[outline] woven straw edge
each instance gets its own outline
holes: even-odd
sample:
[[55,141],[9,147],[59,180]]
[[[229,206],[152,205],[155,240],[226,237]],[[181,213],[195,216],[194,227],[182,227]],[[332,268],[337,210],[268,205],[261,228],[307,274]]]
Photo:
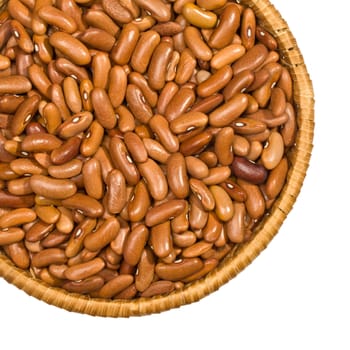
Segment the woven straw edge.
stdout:
[[[253,261],[275,236],[289,212],[292,208],[301,189],[308,168],[311,155],[314,127],[314,95],[311,81],[298,46],[286,22],[282,19],[280,14],[268,0],[243,0],[239,3],[252,7],[261,22],[277,39],[280,49],[280,54],[291,73],[294,83],[294,98],[296,106],[299,130],[295,147],[289,156],[292,166],[288,174],[288,180],[279,198],[274,205],[270,216],[263,221],[253,240],[241,246],[236,250],[231,252],[218,267],[204,278],[186,287],[180,291],[176,291],[167,296],[159,296],[151,298],[142,298],[135,300],[112,300],[95,299],[66,292],[61,289],[51,287],[39,280],[35,279],[27,272],[16,268],[4,254],[0,254],[0,276],[10,283],[21,289],[29,295],[50,304],[66,310],[95,316],[112,317],[125,317],[146,315],[161,312],[195,302],[215,291],[234,277]],[[0,4],[5,1],[0,0]]]

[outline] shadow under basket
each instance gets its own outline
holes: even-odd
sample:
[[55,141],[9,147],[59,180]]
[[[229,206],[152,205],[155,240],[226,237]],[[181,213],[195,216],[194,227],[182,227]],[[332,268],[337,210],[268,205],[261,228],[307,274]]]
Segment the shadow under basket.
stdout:
[[297,116],[298,130],[295,147],[288,153],[290,167],[285,186],[269,213],[254,232],[254,238],[248,242],[240,245],[229,253],[214,270],[205,277],[165,296],[160,296],[130,300],[108,300],[88,297],[81,295],[69,293],[62,289],[52,287],[41,281],[32,277],[29,272],[18,269],[13,264],[4,254],[0,252],[0,276],[28,294],[44,302],[69,311],[97,316],[112,317],[125,317],[145,315],[160,312],[195,302],[215,291],[228,282],[250,264],[275,236],[296,200],[302,186],[308,168],[311,155],[314,127],[314,98],[312,85],[302,55],[286,22],[282,19],[280,14],[268,0],[240,0],[241,5],[247,5],[253,9],[258,19],[265,29],[273,34],[278,43],[281,61],[288,69],[292,77],[294,85],[294,103]]

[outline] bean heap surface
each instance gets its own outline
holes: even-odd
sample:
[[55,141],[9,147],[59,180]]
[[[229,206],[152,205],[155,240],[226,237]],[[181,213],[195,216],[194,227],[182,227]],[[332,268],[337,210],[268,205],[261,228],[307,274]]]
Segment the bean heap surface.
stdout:
[[206,276],[235,247],[253,238],[255,228],[267,214],[283,188],[289,167],[287,152],[294,145],[297,128],[293,103],[292,79],[287,69],[281,64],[276,40],[259,23],[252,9],[227,0],[148,0],[98,0],[9,0],[6,10],[0,15],[0,247],[15,265],[52,286],[93,297],[129,299],[170,293]]

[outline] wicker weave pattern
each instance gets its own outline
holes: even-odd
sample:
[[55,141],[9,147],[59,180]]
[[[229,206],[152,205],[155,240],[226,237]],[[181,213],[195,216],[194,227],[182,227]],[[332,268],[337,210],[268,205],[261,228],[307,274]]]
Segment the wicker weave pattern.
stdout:
[[[125,317],[157,313],[197,301],[214,291],[234,277],[253,261],[258,254],[264,249],[276,234],[294,204],[302,186],[308,167],[311,155],[314,127],[314,95],[311,81],[304,63],[302,55],[288,26],[279,13],[268,0],[240,0],[242,4],[252,7],[263,26],[273,34],[277,40],[279,45],[281,58],[290,71],[294,82],[294,99],[296,106],[299,130],[295,149],[288,155],[292,165],[288,175],[288,180],[279,198],[275,203],[270,216],[263,221],[253,240],[232,251],[216,269],[202,280],[197,281],[180,291],[176,291],[167,296],[161,296],[150,298],[143,298],[129,301],[119,300],[112,301],[100,299],[93,299],[79,295],[71,294],[60,289],[50,287],[38,280],[31,277],[29,273],[16,268],[4,255],[0,253],[0,274],[5,280],[21,289],[30,295],[45,302],[70,311],[105,317]],[[6,1],[0,0],[0,5]]]

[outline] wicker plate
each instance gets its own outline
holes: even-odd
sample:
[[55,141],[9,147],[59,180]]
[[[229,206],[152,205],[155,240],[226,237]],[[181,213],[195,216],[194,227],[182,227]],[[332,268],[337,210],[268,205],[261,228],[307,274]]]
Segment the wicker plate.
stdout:
[[[294,83],[294,98],[298,124],[299,129],[295,146],[288,156],[291,163],[286,185],[272,209],[271,214],[263,220],[251,241],[241,245],[233,251],[220,263],[218,267],[204,278],[166,296],[161,296],[131,300],[112,300],[94,299],[80,295],[69,293],[61,289],[51,287],[39,280],[33,278],[28,272],[16,268],[8,258],[0,252],[0,276],[10,283],[16,286],[32,296],[47,303],[67,310],[96,316],[125,317],[157,313],[197,301],[214,291],[234,277],[253,261],[258,254],[263,250],[277,233],[284,220],[295,202],[304,180],[311,156],[314,127],[314,98],[312,85],[300,51],[293,36],[288,27],[287,23],[282,19],[280,14],[268,0],[240,0],[241,4],[250,6],[255,12],[263,27],[272,33],[278,42],[283,64],[290,70]],[[5,2],[0,0],[0,4]]]

